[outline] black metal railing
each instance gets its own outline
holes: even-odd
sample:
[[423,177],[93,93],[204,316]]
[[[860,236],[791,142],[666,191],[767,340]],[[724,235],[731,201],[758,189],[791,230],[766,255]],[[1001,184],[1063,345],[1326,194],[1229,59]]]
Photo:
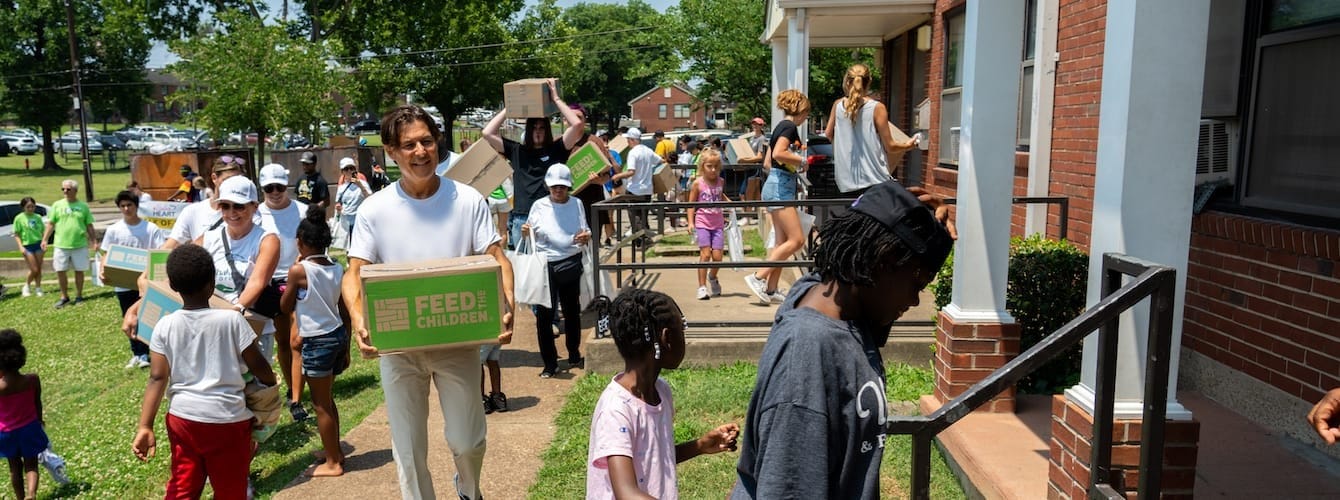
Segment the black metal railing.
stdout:
[[[1068,197],[1056,196],[1044,196],[1040,197],[1012,197],[1012,204],[1022,204],[1026,205],[1033,204],[1057,205],[1059,207],[1058,236],[1061,239],[1068,239],[1069,201]],[[946,198],[944,202],[952,205],[957,203],[957,198]]]
[[[1151,299],[1148,339],[1146,349],[1142,436],[1138,493],[1140,498],[1156,498],[1161,494],[1162,466],[1176,280],[1176,269],[1109,252],[1103,256],[1102,298],[1092,307],[928,416],[894,417],[887,422],[886,433],[913,436],[912,498],[929,499],[931,444],[936,435],[1049,361],[1083,341],[1091,332],[1098,331],[1097,369],[1089,494],[1090,498],[1123,499],[1119,477],[1113,475],[1111,456],[1119,319],[1121,314],[1147,298]],[[1123,275],[1133,278],[1122,286]]]

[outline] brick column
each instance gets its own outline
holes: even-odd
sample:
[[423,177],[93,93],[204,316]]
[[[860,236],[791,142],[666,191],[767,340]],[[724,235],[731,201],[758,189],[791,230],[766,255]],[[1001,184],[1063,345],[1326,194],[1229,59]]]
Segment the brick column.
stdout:
[[[1061,395],[1053,397],[1048,481],[1048,499],[1085,499],[1090,478],[1093,417],[1088,411]],[[1162,499],[1192,499],[1198,451],[1199,421],[1193,420],[1170,420],[1165,423],[1165,446],[1163,462]],[[1111,485],[1129,498],[1135,498],[1139,481],[1140,443],[1142,431],[1142,421],[1138,419],[1115,419],[1113,428],[1112,468],[1116,477],[1111,478]]]
[[[963,393],[974,384],[982,380],[1019,354],[1021,329],[1018,324],[982,323],[956,323],[951,315],[941,312],[938,319],[936,334],[936,352],[934,360],[935,379],[934,396],[940,404],[944,404]],[[1015,406],[1015,388],[1011,387],[989,402],[978,408],[978,411],[997,413],[1013,413]]]

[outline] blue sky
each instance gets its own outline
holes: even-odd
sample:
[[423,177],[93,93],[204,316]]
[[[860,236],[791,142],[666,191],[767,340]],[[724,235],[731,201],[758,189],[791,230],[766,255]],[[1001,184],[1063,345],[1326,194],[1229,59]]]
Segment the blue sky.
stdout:
[[[161,43],[156,43],[152,48],[147,66],[151,68],[161,68],[176,60],[175,56],[168,52],[166,45]],[[624,3],[624,0],[557,0],[556,4],[561,7],[568,7],[577,3]],[[664,12],[668,7],[678,4],[678,0],[644,0],[658,10]],[[270,11],[276,15],[281,9],[282,2],[278,0],[264,0],[269,7]],[[533,5],[536,0],[527,0],[528,5]],[[290,9],[294,8],[292,3]]]

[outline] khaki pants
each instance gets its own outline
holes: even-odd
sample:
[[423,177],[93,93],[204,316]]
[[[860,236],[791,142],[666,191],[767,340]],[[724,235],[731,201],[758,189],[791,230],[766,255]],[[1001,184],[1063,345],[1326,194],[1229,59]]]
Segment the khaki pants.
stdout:
[[437,389],[440,407],[444,418],[444,435],[453,455],[458,475],[456,483],[460,494],[473,499],[480,499],[479,482],[486,445],[486,427],[484,411],[478,396],[481,379],[477,346],[383,355],[380,359],[381,382],[385,397],[392,439],[392,452],[396,465],[402,497],[407,500],[436,499],[427,461],[427,429],[429,382]]

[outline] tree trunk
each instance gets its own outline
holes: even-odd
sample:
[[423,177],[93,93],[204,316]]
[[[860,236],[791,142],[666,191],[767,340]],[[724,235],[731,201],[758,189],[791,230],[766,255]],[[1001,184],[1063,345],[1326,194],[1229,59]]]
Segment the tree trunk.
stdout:
[[41,126],[43,146],[43,159],[42,170],[52,170],[59,171],[64,170],[56,161],[54,154],[54,149],[52,145],[52,132],[51,128],[47,126]]
[[257,148],[258,154],[256,158],[254,158],[254,164],[252,168],[252,177],[254,181],[258,181],[258,178],[260,166],[266,163],[264,159],[267,133],[268,131],[266,127],[259,127],[257,130]]

